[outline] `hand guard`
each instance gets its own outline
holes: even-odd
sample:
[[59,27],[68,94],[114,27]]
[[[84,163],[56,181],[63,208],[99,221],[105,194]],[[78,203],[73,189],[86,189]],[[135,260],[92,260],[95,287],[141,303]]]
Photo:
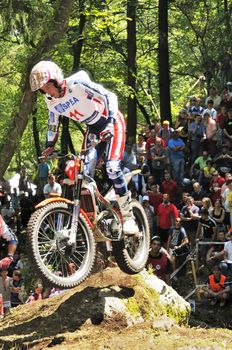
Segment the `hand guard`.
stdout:
[[46,148],[42,153],[42,157],[43,156],[46,158],[51,154],[53,153],[55,149],[53,148],[55,147],[50,147]]
[[99,135],[101,141],[107,142],[108,141],[114,136],[114,125],[113,123],[109,123],[105,128],[105,129],[102,130]]

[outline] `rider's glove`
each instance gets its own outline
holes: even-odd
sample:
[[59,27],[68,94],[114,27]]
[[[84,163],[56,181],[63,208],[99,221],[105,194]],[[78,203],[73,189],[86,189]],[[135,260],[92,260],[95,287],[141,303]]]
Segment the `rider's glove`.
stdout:
[[53,153],[55,149],[53,148],[55,147],[50,147],[46,148],[42,153],[42,157],[43,156],[46,158],[51,154]]
[[106,142],[110,140],[114,135],[114,124],[112,123],[108,123],[104,129],[100,132],[99,136],[101,141],[105,141]]

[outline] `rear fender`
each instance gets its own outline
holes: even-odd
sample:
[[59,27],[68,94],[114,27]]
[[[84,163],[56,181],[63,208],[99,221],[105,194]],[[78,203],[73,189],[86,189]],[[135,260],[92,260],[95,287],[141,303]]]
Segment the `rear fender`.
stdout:
[[[44,200],[37,205],[36,206],[35,208],[36,210],[41,208],[50,203],[57,202],[63,202],[67,204],[68,205],[73,205],[74,203],[74,202],[68,199],[61,197],[56,197],[52,198],[49,198]],[[84,217],[88,223],[91,229],[93,229],[94,225],[93,224],[90,220],[86,213],[84,212],[82,208],[80,208],[80,212]]]

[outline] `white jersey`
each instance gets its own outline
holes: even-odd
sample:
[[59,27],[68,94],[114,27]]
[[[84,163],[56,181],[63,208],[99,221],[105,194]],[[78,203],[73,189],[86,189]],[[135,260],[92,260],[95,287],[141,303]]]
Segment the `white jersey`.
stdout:
[[81,71],[64,80],[66,81],[64,97],[56,98],[46,95],[46,101],[49,112],[47,142],[47,146],[54,145],[57,139],[59,126],[59,117],[62,115],[78,122],[84,122],[88,125],[91,132],[98,132],[106,126],[109,121],[113,122],[117,117],[118,107],[117,96],[104,88],[100,85],[92,82],[86,72]]

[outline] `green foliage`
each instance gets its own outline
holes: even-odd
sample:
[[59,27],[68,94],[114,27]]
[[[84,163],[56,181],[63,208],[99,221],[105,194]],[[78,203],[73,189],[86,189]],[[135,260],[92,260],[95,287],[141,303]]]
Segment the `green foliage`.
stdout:
[[[213,76],[212,83],[219,88],[221,83],[219,79],[222,60],[226,52],[231,53],[231,23],[222,1],[216,0],[197,1],[183,0],[169,0],[169,42],[171,86],[171,102],[173,119],[185,102],[191,88],[198,78],[203,75],[205,71],[210,70]],[[134,96],[135,92],[128,89],[126,60],[127,56],[127,30],[127,2],[123,0],[111,0],[97,1],[87,0],[82,2],[83,6],[79,8],[79,3],[75,1],[69,23],[69,29],[63,38],[53,51],[45,59],[52,59],[61,66],[66,76],[72,71],[73,61],[73,47],[80,40],[78,30],[80,15],[85,15],[86,21],[83,34],[84,41],[81,55],[80,68],[87,70],[92,79],[118,94],[120,110],[126,115],[127,109],[127,98],[130,93]],[[41,0],[7,0],[0,3],[0,57],[1,61],[0,76],[0,105],[1,109],[0,126],[0,147],[9,135],[9,128],[19,107],[19,98],[27,67],[25,66],[26,58],[33,53],[43,37],[43,33],[50,30],[52,16],[56,8],[57,1]],[[159,109],[159,83],[157,58],[158,42],[158,0],[138,0],[137,5],[137,92],[136,97],[152,118],[156,115],[156,109]],[[35,156],[31,116],[29,116],[29,122],[22,139],[18,139],[16,154],[11,165],[11,169],[23,164],[33,173],[35,166]],[[47,113],[43,96],[39,96],[37,106],[38,128],[42,149],[45,141],[47,118]],[[73,138],[80,144],[80,134],[71,123]],[[200,89],[191,91],[191,94],[206,95],[205,84]],[[144,117],[138,108],[138,124],[146,125]]]

